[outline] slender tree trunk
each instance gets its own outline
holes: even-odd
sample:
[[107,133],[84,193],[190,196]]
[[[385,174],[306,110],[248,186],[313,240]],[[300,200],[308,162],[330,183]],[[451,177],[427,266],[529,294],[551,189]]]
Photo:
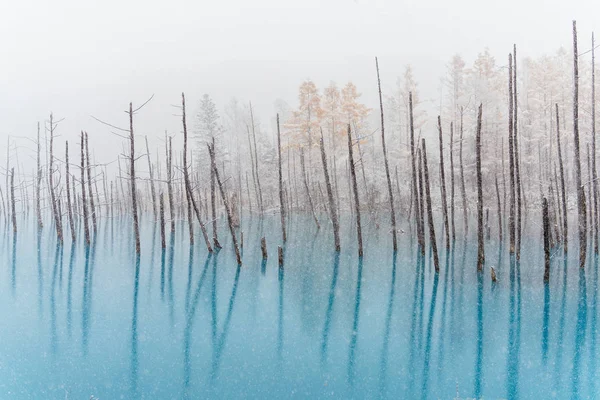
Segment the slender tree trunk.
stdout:
[[497,201],[497,206],[498,224],[499,242],[501,246],[501,244],[503,240],[503,230],[502,211],[500,195],[498,181],[498,177],[496,172],[495,177],[495,185]]
[[356,174],[354,162],[353,151],[353,145],[351,135],[351,131],[350,124],[348,124],[348,145],[349,159],[350,169],[352,181],[352,185],[354,197],[354,203],[356,214],[357,233],[358,243],[358,253],[359,257],[363,257],[363,250],[362,233],[360,211],[360,205],[358,189],[356,178]]
[[[182,92],[182,121],[184,137],[184,149],[183,158],[184,182],[188,198],[191,204],[199,224],[209,253],[213,251],[204,223],[202,221],[199,209],[194,198],[189,173],[187,161],[187,126],[186,117],[185,96]],[[161,223],[164,229],[163,205],[162,194],[161,195]]]
[[463,134],[463,109],[461,106],[460,117],[460,135],[459,158],[460,169],[461,185],[461,189],[463,212],[464,231],[465,237],[468,235],[468,227],[467,206],[466,193],[464,172],[463,153],[463,141],[464,143]]
[[514,137],[513,132],[514,127],[513,120],[514,115],[513,110],[514,103],[513,98],[514,93],[512,89],[513,80],[512,79],[512,54],[509,53],[509,113],[509,144],[508,142],[509,150],[509,184],[510,188],[509,209],[509,250],[510,254],[515,254],[515,213],[516,209],[515,204],[516,200],[515,175]]
[[579,99],[579,83],[578,62],[577,39],[576,22],[573,20],[573,56],[574,80],[573,103],[573,119],[574,141],[574,150],[575,172],[578,207],[579,239],[579,264],[580,268],[584,268],[586,259],[587,241],[587,228],[586,205],[585,194],[581,178],[580,146],[579,139],[578,103]]
[[281,136],[279,118],[279,114],[277,114],[277,134],[278,156],[278,178],[279,190],[280,210],[282,237],[283,242],[285,243],[287,239],[286,230],[286,225],[285,221],[286,217],[286,212],[284,204],[284,192],[283,187],[282,168],[281,145]]
[[258,154],[256,138],[255,127],[252,106],[250,102],[250,110],[252,129],[252,133],[254,148],[254,159],[256,164],[255,166],[256,176],[257,188],[258,186],[259,201],[261,216],[264,214],[264,207],[263,200],[262,191],[260,183],[260,176],[258,164]]
[[303,176],[303,181],[311,213],[315,222],[317,229],[320,229],[320,226],[314,207],[308,184],[308,180],[305,167],[304,149],[303,146],[300,150],[301,172]]
[[169,208],[170,228],[170,232],[173,233],[175,232],[175,215],[173,194],[172,183],[172,171],[173,173],[172,164],[172,137],[168,135],[166,142],[166,156],[167,160],[166,164],[167,174],[167,184]]
[[[37,128],[37,167],[36,190],[36,209],[38,224],[38,228],[41,229],[43,228],[43,222],[41,213],[40,194],[42,175],[42,171],[40,157],[41,150],[40,139],[40,125],[38,121]],[[68,167],[68,161],[67,163],[67,169]]]
[[[420,147],[417,154],[418,156],[418,186],[420,200],[419,217],[419,222],[422,228],[419,234],[418,240],[423,243],[425,243],[425,222],[426,202],[424,186],[425,183],[423,174],[422,155],[422,150]],[[421,255],[424,256],[425,254],[425,248],[424,244],[421,248]]]
[[477,205],[478,231],[478,255],[477,268],[480,273],[483,269],[483,265],[485,262],[484,239],[483,218],[483,195],[482,182],[481,159],[481,141],[482,119],[482,105],[480,104],[478,112],[478,116],[476,136],[476,163],[477,185],[477,194],[478,198]]
[[340,252],[339,222],[338,217],[338,213],[334,197],[331,183],[329,175],[327,161],[327,157],[325,152],[325,148],[323,140],[322,132],[321,131],[320,143],[319,141],[320,146],[322,163],[329,204],[330,217],[333,225],[334,240],[335,252]]
[[516,45],[513,46],[513,61],[514,65],[513,78],[513,83],[514,97],[513,95],[514,107],[513,109],[514,113],[514,128],[513,132],[514,138],[514,155],[515,159],[514,161],[515,169],[516,189],[517,201],[516,199],[517,213],[516,240],[516,259],[520,260],[521,241],[522,221],[522,209],[523,201],[520,168],[519,146],[518,135],[518,113],[517,68],[517,60]]
[[57,201],[55,193],[54,183],[53,178],[53,147],[54,125],[53,116],[54,115],[50,114],[50,118],[49,125],[50,125],[49,158],[48,170],[49,174],[49,183],[53,214],[54,216],[56,232],[57,232],[58,241],[62,244],[63,240],[62,225],[62,221],[57,208]]
[[451,230],[452,242],[454,242],[456,238],[455,221],[455,184],[454,161],[453,155],[454,135],[454,127],[452,122],[450,125],[450,171],[451,185],[450,208]]
[[593,193],[593,212],[595,217],[593,222],[594,228],[594,251],[597,255],[599,251],[599,234],[598,223],[599,219],[598,196],[598,179],[596,165],[596,139],[595,110],[596,106],[595,101],[595,46],[594,35],[592,32],[592,51],[591,49],[592,57],[592,99],[591,103],[592,123],[592,171]]
[[164,204],[163,193],[161,192],[160,191],[159,197],[159,201],[160,223],[161,243],[161,247],[163,250],[166,248],[165,227]]
[[11,204],[12,221],[13,229],[13,233],[16,234],[17,232],[16,211],[15,203],[14,188],[14,168],[11,168],[10,178],[10,182]]
[[378,86],[380,107],[381,121],[381,128],[382,148],[383,152],[385,169],[387,181],[388,191],[390,206],[390,212],[392,229],[393,251],[396,252],[398,247],[397,244],[397,238],[396,219],[394,205],[394,199],[392,185],[385,139],[384,124],[384,116],[381,87],[378,63],[378,59],[376,57],[376,63]]
[[417,179],[416,159],[415,155],[416,147],[414,137],[413,105],[412,102],[412,91],[409,95],[409,118],[411,157],[412,179],[413,194],[416,226],[417,229],[418,243],[421,254],[424,254],[424,250],[423,227],[420,218],[421,213],[420,208],[421,209],[419,191],[419,186],[417,183],[418,177]]
[[88,187],[89,199],[90,207],[90,211],[92,218],[93,230],[95,234],[97,230],[97,223],[95,207],[92,189],[92,179],[91,166],[91,162],[88,143],[88,136],[87,132],[84,133],[85,139],[85,146],[87,165],[87,169],[88,181],[87,179]]
[[69,175],[69,159],[68,140],[65,143],[65,156],[66,174],[65,178],[66,184],[67,206],[68,218],[71,234],[72,241],[74,242],[76,238],[74,226],[73,215],[72,211],[71,198],[70,184]]
[[145,140],[147,155],[148,164],[150,180],[151,196],[152,199],[153,213],[154,218],[156,221],[157,213],[156,195],[154,182],[153,167],[151,161],[148,143],[147,136],[145,136]]
[[440,181],[441,188],[442,210],[444,223],[446,243],[446,249],[450,249],[450,231],[448,213],[447,197],[446,188],[445,178],[443,150],[443,140],[441,122],[441,118],[442,117],[438,116],[439,147],[440,155],[440,175],[441,183]]
[[544,283],[547,284],[549,283],[550,273],[550,231],[548,209],[548,203],[546,198],[543,198],[542,203],[543,227],[544,253],[544,267]]
[[560,127],[559,110],[557,102],[555,105],[556,110],[556,114],[557,144],[558,155],[559,161],[560,179],[561,189],[562,211],[563,219],[563,234],[562,232],[564,253],[566,254],[568,249],[568,226],[567,209],[566,194],[565,177],[564,168],[561,149],[560,132]]
[[236,235],[229,203],[222,184],[217,168],[215,157],[215,151],[214,147],[208,146],[209,152],[211,159],[212,168],[214,172],[214,175],[218,185],[226,212],[230,231],[232,238],[237,261],[238,265],[242,265],[242,261]]
[[[221,248],[218,238],[217,222],[216,205],[216,188],[215,175],[214,168],[211,168],[210,175],[211,202],[211,207],[212,229],[213,241],[216,248]],[[211,139],[212,143],[211,145],[214,150],[215,142],[214,136]]]
[[433,216],[430,185],[428,167],[425,139],[422,137],[422,146],[423,168],[424,177],[425,183],[426,199],[426,203],[428,220],[430,243],[432,249],[434,261],[434,264],[436,275],[440,270],[438,252],[435,231]]
[[[133,113],[132,104],[130,101],[129,108],[130,138],[130,170],[132,210],[133,218],[133,224],[135,240],[136,254],[141,254],[139,227],[138,218],[137,199],[135,173],[135,155],[133,121]],[[87,144],[87,134],[86,136],[86,146]],[[88,159],[88,168],[89,166],[89,157]]]

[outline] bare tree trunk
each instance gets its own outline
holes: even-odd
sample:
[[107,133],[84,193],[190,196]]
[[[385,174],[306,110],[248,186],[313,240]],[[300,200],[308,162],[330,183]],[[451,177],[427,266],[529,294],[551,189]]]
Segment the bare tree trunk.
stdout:
[[453,155],[454,135],[454,127],[452,122],[450,125],[450,166],[451,188],[451,196],[450,211],[452,243],[456,240],[455,218],[455,184],[454,161]]
[[376,56],[376,63],[378,86],[380,107],[381,121],[381,127],[382,147],[384,158],[384,162],[387,181],[388,190],[390,206],[390,212],[392,229],[393,251],[396,252],[398,247],[397,244],[397,238],[396,219],[394,205],[394,201],[391,177],[390,172],[385,139],[384,126],[384,117],[381,86],[378,63],[378,60]]
[[[186,116],[185,97],[183,92],[182,94],[182,121],[184,136],[184,148],[183,159],[184,181],[188,198],[192,205],[202,232],[208,252],[212,253],[213,250],[204,224],[202,221],[199,209],[194,198],[190,180],[187,162],[187,127]],[[161,223],[164,227],[164,217],[162,217],[163,212],[162,193],[161,196]]]
[[429,231],[430,243],[432,249],[434,260],[434,264],[436,275],[440,270],[438,252],[435,231],[433,216],[430,185],[428,167],[426,148],[425,140],[426,139],[422,138],[422,146],[423,168],[424,178],[425,182],[426,200],[426,206],[427,210]]
[[550,265],[550,231],[548,211],[548,203],[546,198],[543,198],[542,203],[543,227],[544,253],[544,257],[545,261],[544,266],[544,283],[547,284],[549,283]]
[[481,141],[482,119],[482,106],[480,103],[478,114],[476,137],[476,163],[477,185],[477,193],[478,197],[477,206],[478,230],[478,255],[477,268],[480,273],[483,269],[483,265],[485,262],[484,239],[483,216],[483,197],[482,182],[481,159]]
[[573,117],[574,143],[575,173],[577,193],[578,209],[579,237],[579,264],[580,268],[584,268],[586,259],[587,241],[587,225],[585,192],[582,185],[581,174],[580,149],[579,140],[578,102],[579,98],[579,83],[578,62],[577,39],[576,22],[573,20],[573,56],[574,80],[573,103]]
[[441,118],[442,117],[438,116],[439,147],[440,155],[440,173],[441,183],[440,181],[441,188],[442,210],[444,223],[446,243],[446,249],[450,249],[450,231],[448,214],[447,197],[445,179],[444,163],[443,150],[443,142],[441,122]]
[[157,213],[156,195],[154,183],[153,167],[151,161],[148,143],[147,136],[145,136],[145,140],[147,155],[148,164],[150,179],[151,194],[153,210],[153,216],[156,221]]
[[167,169],[167,182],[168,198],[169,206],[170,228],[170,232],[173,233],[175,232],[175,216],[173,196],[172,183],[172,140],[171,136],[168,136],[166,146],[167,146],[166,151],[167,163],[166,167]]
[[262,256],[263,260],[266,260],[268,258],[268,254],[267,250],[266,241],[265,237],[262,237],[261,240],[261,248]]
[[513,83],[514,97],[513,95],[514,107],[513,109],[514,113],[514,128],[513,132],[514,138],[514,153],[515,161],[514,159],[516,184],[517,204],[517,215],[516,238],[516,259],[520,260],[521,241],[522,221],[522,209],[523,201],[521,180],[520,173],[520,163],[518,139],[518,114],[517,69],[517,62],[516,45],[513,46],[513,61],[514,65],[513,78]]
[[356,214],[357,233],[358,243],[358,253],[359,257],[363,257],[363,252],[362,231],[361,227],[360,206],[359,196],[357,183],[356,178],[356,174],[354,162],[353,151],[353,147],[351,135],[351,131],[350,124],[348,124],[348,144],[349,160],[353,191],[354,195],[354,203]]
[[412,91],[409,95],[409,109],[410,131],[411,162],[412,172],[412,181],[414,205],[416,226],[417,228],[418,243],[421,254],[424,254],[424,250],[423,227],[420,218],[421,213],[420,208],[421,210],[419,191],[419,186],[417,183],[417,175],[415,151],[416,147],[414,137],[413,105],[412,102]]
[[592,99],[591,103],[592,123],[592,171],[593,193],[593,213],[595,217],[593,222],[594,228],[594,251],[597,255],[599,251],[599,236],[598,222],[599,218],[598,197],[598,179],[596,165],[596,143],[595,106],[595,46],[594,35],[592,32],[592,51],[591,49],[592,57]]
[[161,247],[163,250],[166,248],[165,227],[164,205],[163,193],[161,192],[160,191],[159,197],[159,201],[160,221],[161,245]]
[[497,201],[498,226],[499,240],[500,246],[503,240],[503,230],[502,211],[500,195],[499,190],[498,179],[497,172],[495,175],[495,185]]
[[95,234],[97,230],[97,223],[95,207],[92,189],[92,180],[91,165],[89,149],[88,142],[88,135],[85,131],[85,147],[87,164],[88,186],[89,199],[90,207],[90,211],[92,218],[93,228]]
[[43,224],[41,212],[40,195],[41,184],[42,176],[42,171],[40,159],[41,148],[40,143],[40,125],[38,121],[37,128],[37,167],[36,190],[36,210],[38,222],[38,228],[41,229],[43,228]]
[[301,172],[303,176],[303,181],[311,213],[315,222],[317,229],[320,229],[320,225],[314,209],[313,201],[310,192],[308,184],[308,180],[305,167],[304,150],[301,146],[300,150]]
[[282,237],[284,244],[287,240],[285,219],[286,217],[286,212],[284,204],[283,180],[282,175],[282,169],[281,146],[281,138],[279,118],[279,114],[277,114],[277,134],[278,156],[278,176],[280,208],[280,212],[282,233]]
[[[213,241],[214,245],[217,249],[221,248],[218,238],[217,222],[216,205],[216,190],[215,173],[214,168],[211,168],[210,175],[211,202],[211,209],[212,229]],[[215,145],[215,140],[213,135],[212,139],[212,144],[213,150]]]
[[255,164],[256,181],[258,189],[258,194],[261,217],[264,213],[264,207],[263,200],[262,191],[260,183],[260,176],[258,164],[258,153],[256,139],[255,127],[252,106],[250,102],[250,110],[252,130],[252,134],[254,146],[254,156]]
[[55,194],[53,176],[53,143],[54,129],[55,125],[53,120],[53,116],[54,115],[50,114],[49,127],[50,132],[49,161],[48,172],[49,170],[49,182],[52,207],[57,235],[59,241],[62,245],[63,238],[61,218],[58,212],[57,205],[57,200]]
[[335,251],[338,252],[340,251],[339,222],[338,217],[338,212],[336,204],[334,197],[331,183],[329,175],[327,162],[327,158],[324,145],[322,132],[321,131],[320,143],[319,141],[320,146],[322,163],[325,181],[329,204],[329,208],[331,220],[333,225],[334,241]]
[[209,145],[208,147],[211,160],[212,167],[221,195],[227,215],[228,223],[234,246],[234,248],[238,265],[242,264],[241,256],[238,244],[232,217],[227,197],[224,190],[218,171],[215,159],[215,149]]
[[562,233],[564,253],[566,254],[568,249],[568,226],[567,209],[566,194],[565,179],[564,168],[561,149],[560,133],[560,129],[559,110],[557,102],[555,105],[556,111],[557,145],[559,164],[560,175],[561,191],[562,208],[563,222],[563,233]]
[[[130,138],[130,165],[131,195],[132,205],[133,223],[135,240],[136,254],[141,254],[139,227],[138,218],[136,185],[135,168],[135,155],[133,121],[133,113],[132,104],[130,101],[129,108]],[[87,134],[86,136],[86,146],[87,144]],[[89,157],[88,159],[88,168],[89,166]]]
[[15,203],[14,190],[14,168],[11,168],[10,179],[11,204],[12,221],[13,229],[13,233],[16,234],[17,232],[16,211]]
[[513,110],[514,103],[513,98],[514,93],[512,87],[513,83],[512,74],[512,54],[509,53],[509,113],[509,184],[510,188],[509,211],[509,252],[514,255],[515,249],[515,214],[516,208],[515,204],[516,200],[515,177],[515,166],[514,143],[514,136],[513,131],[514,127],[513,120],[514,115]]
[[418,241],[422,242],[424,246],[421,246],[421,255],[424,256],[425,254],[425,217],[426,207],[425,200],[426,202],[424,186],[425,183],[423,174],[422,155],[422,150],[420,147],[417,152],[418,160],[418,186],[419,196],[421,200],[419,210],[419,214],[418,216],[420,225],[422,228],[419,233]]
[[65,177],[66,183],[67,207],[69,224],[70,228],[72,241],[74,242],[76,237],[75,233],[73,217],[71,202],[71,196],[69,174],[69,159],[68,140],[65,143],[65,155],[66,175]]
[[460,169],[461,185],[461,190],[463,211],[464,231],[465,237],[467,236],[468,232],[467,202],[466,197],[465,179],[464,174],[463,151],[463,141],[464,143],[463,134],[463,109],[461,106],[460,117],[460,135],[459,158]]

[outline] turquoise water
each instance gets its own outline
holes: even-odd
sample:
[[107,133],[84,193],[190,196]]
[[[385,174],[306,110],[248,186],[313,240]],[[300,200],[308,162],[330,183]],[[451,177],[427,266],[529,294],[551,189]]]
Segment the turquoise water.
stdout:
[[[348,215],[343,224],[342,254],[334,255],[330,227],[317,231],[310,217],[294,216],[291,221],[283,271],[277,267],[277,247],[280,231],[278,216],[244,221],[243,267],[237,268],[228,232],[223,225],[219,236],[224,249],[209,257],[199,234],[193,247],[189,246],[186,222],[179,222],[174,236],[168,235],[166,252],[161,251],[158,228],[145,216],[142,221],[142,256],[136,261],[129,219],[101,220],[93,247],[67,241],[58,248],[50,221],[39,236],[32,220],[22,220],[16,241],[6,228],[0,234],[0,341],[0,399],[105,399],[256,398],[506,398],[594,398],[598,392],[597,343],[597,306],[598,262],[592,258],[584,272],[578,269],[574,250],[565,261],[560,250],[553,256],[550,286],[543,286],[543,257],[538,226],[527,227],[521,264],[512,263],[494,238],[486,242],[486,272],[476,274],[476,240],[458,239],[450,252],[441,248],[441,274],[435,275],[431,256],[417,257],[416,245],[407,233],[400,235],[399,253],[394,257],[387,230],[366,226],[364,259],[357,259],[355,230]],[[270,258],[263,264],[259,240],[265,235]],[[492,286],[489,267],[497,270],[498,282]]]

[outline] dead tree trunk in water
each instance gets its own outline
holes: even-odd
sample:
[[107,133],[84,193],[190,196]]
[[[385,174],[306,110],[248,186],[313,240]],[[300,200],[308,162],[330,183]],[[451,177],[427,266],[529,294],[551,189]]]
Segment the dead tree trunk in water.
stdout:
[[93,195],[92,188],[92,180],[91,167],[89,150],[88,143],[88,135],[85,131],[85,140],[86,158],[87,162],[88,188],[90,208],[92,219],[94,234],[97,230],[97,222],[95,208]]
[[40,143],[40,125],[38,121],[37,128],[37,167],[36,190],[36,208],[38,223],[38,229],[43,229],[43,223],[41,214],[40,193],[41,189],[42,171],[40,159],[41,148]]
[[353,145],[351,135],[351,131],[350,124],[348,124],[347,136],[348,140],[348,148],[350,169],[352,181],[352,185],[354,197],[354,202],[356,214],[357,233],[358,243],[358,253],[359,257],[363,257],[363,252],[362,231],[361,227],[360,206],[359,196],[356,175],[353,153]]
[[409,108],[410,138],[411,156],[412,178],[412,182],[415,216],[416,225],[417,229],[418,243],[421,254],[424,254],[424,249],[423,228],[420,217],[421,215],[421,208],[419,192],[419,187],[417,174],[415,150],[416,148],[414,137],[414,124],[413,115],[412,92],[409,92]]
[[228,221],[229,228],[232,238],[237,261],[238,265],[242,265],[242,261],[236,235],[229,203],[222,184],[218,171],[215,158],[215,148],[208,145],[209,154],[211,159],[212,170],[214,171],[214,175],[218,185],[226,212]]
[[450,125],[450,166],[451,188],[451,200],[450,207],[451,229],[452,241],[454,242],[456,238],[455,221],[455,184],[454,161],[453,155],[454,133],[454,126],[452,122]]
[[379,96],[381,119],[381,129],[382,147],[384,158],[384,162],[387,181],[388,190],[390,206],[390,212],[392,229],[393,251],[396,252],[397,250],[397,238],[396,219],[394,205],[394,201],[391,177],[390,172],[385,139],[384,126],[384,117],[381,86],[380,80],[378,63],[378,59],[376,57],[376,62],[377,76]]
[[[139,227],[138,220],[138,215],[137,202],[135,172],[135,155],[133,123],[133,113],[132,104],[130,101],[129,107],[130,137],[130,173],[131,187],[132,207],[133,219],[136,253],[138,256],[141,252]],[[89,157],[88,159],[88,167],[89,165]],[[87,138],[86,143],[87,145]]]
[[11,168],[10,179],[11,204],[12,221],[13,229],[13,233],[16,234],[17,232],[16,211],[15,203],[14,190],[14,168]]
[[430,241],[431,248],[433,253],[435,270],[436,274],[439,273],[440,268],[439,265],[439,260],[437,246],[433,216],[431,197],[427,157],[425,140],[426,139],[422,138],[422,146],[423,168],[424,177],[425,181],[426,201],[429,231]]
[[[260,181],[258,163],[258,152],[256,138],[255,127],[253,115],[253,110],[250,102],[250,110],[252,130],[252,134],[254,146],[254,158],[255,164],[256,182],[258,190],[258,195],[261,217],[264,213],[264,208],[262,192]],[[252,148],[249,150],[252,151]]]
[[86,196],[85,177],[85,155],[84,150],[85,140],[84,133],[82,130],[80,139],[81,145],[80,151],[81,157],[81,165],[80,169],[81,173],[81,180],[82,202],[84,232],[84,236],[86,245],[90,245],[90,237],[88,221],[88,213]]
[[420,205],[418,219],[419,217],[419,222],[422,228],[419,234],[418,241],[422,242],[424,246],[421,246],[421,255],[424,256],[425,254],[425,220],[424,218],[426,205],[425,200],[424,182],[422,160],[422,149],[419,148],[417,153],[418,157],[418,184],[419,196],[421,200]]
[[593,193],[593,212],[595,217],[593,222],[594,226],[594,251],[597,255],[599,251],[599,240],[598,233],[599,235],[598,223],[599,219],[598,212],[599,212],[598,205],[598,188],[596,164],[596,142],[595,109],[595,46],[594,35],[592,32],[592,48],[591,52],[592,56],[592,100],[591,104],[592,122],[592,171]]
[[[285,244],[287,239],[285,217],[286,219],[286,212],[284,204],[284,192],[283,187],[282,168],[281,145],[281,136],[280,129],[279,114],[277,114],[277,133],[278,155],[278,179],[279,189],[280,211],[281,222],[282,234],[282,239]],[[241,194],[241,188],[240,191]]]
[[564,253],[566,254],[568,249],[568,224],[567,211],[566,192],[564,170],[563,162],[562,157],[560,137],[560,127],[559,110],[557,102],[555,105],[556,111],[557,142],[557,147],[558,153],[560,174],[561,194],[562,208],[563,230],[562,234],[563,242]]
[[584,268],[586,259],[587,241],[586,237],[587,233],[586,203],[584,190],[581,179],[581,171],[578,114],[579,84],[578,59],[576,22],[573,20],[573,62],[574,80],[573,103],[574,154],[578,209],[579,239],[579,264],[580,268]]
[[320,229],[320,225],[315,211],[312,198],[308,184],[308,180],[305,165],[304,150],[303,146],[300,150],[301,172],[303,176],[303,181],[312,216],[318,229]]
[[[201,218],[200,212],[194,198],[188,169],[187,168],[187,126],[186,117],[185,96],[182,92],[182,121],[184,137],[184,152],[183,156],[184,180],[186,191],[195,213],[199,224],[209,253],[212,253],[212,247],[204,224]],[[161,211],[161,224],[164,226],[164,217],[162,217],[163,212]],[[162,203],[162,193],[161,195],[161,210],[165,207]]]
[[445,179],[444,163],[443,152],[443,142],[441,122],[441,118],[442,117],[438,116],[439,147],[440,155],[440,175],[441,183],[440,181],[441,188],[442,208],[444,224],[445,231],[446,245],[446,249],[450,249],[450,233],[448,213],[447,198]]
[[513,86],[512,71],[512,54],[509,53],[508,60],[509,58],[509,114],[509,139],[508,143],[509,149],[509,184],[510,188],[509,205],[509,250],[510,254],[514,254],[515,250],[515,196],[515,165],[513,127],[514,129],[513,120],[513,105],[514,107],[512,84]]
[[66,174],[65,178],[66,182],[66,187],[68,219],[70,228],[72,241],[75,241],[76,236],[75,233],[73,217],[71,199],[70,183],[69,174],[69,159],[68,140],[65,143],[65,156]]
[[54,189],[53,174],[53,140],[55,123],[54,123],[52,114],[50,114],[49,127],[50,132],[49,151],[49,163],[48,167],[50,192],[52,205],[52,209],[55,222],[56,230],[58,240],[62,245],[63,239],[62,225],[61,221],[62,221],[57,208],[57,201]]
[[[215,173],[214,168],[211,168],[210,173],[210,178],[211,200],[211,207],[212,229],[213,241],[215,248],[220,249],[221,247],[220,243],[218,239],[217,221],[216,208],[216,190]],[[215,145],[214,135],[211,140],[212,144],[211,145],[214,151]],[[212,160],[212,154],[211,156]]]
[[336,203],[334,197],[330,179],[328,171],[327,158],[323,139],[322,130],[321,135],[319,143],[320,144],[321,156],[328,198],[330,215],[333,226],[334,240],[335,251],[339,252],[340,250],[339,226],[338,213]]
[[548,210],[548,203],[546,198],[543,198],[542,203],[543,227],[544,254],[545,261],[544,264],[544,283],[549,283],[550,257],[550,228]]
[[514,105],[513,112],[514,110],[514,116],[513,120],[514,126],[513,134],[514,138],[514,156],[516,193],[517,197],[516,201],[517,211],[516,242],[516,259],[520,260],[521,241],[522,221],[522,208],[523,200],[520,171],[520,163],[518,139],[518,114],[517,69],[517,62],[516,45],[513,46],[513,61],[514,65],[513,76],[513,87],[514,93],[513,97]]
[[145,136],[145,140],[147,155],[148,164],[150,180],[151,194],[153,210],[153,216],[156,221],[157,213],[156,195],[154,183],[153,167],[151,161],[148,143],[147,136]]
[[160,192],[159,197],[159,201],[160,223],[161,243],[161,247],[163,250],[166,248],[165,227],[164,206],[164,201],[163,197],[164,197],[162,192]]
[[483,213],[483,197],[482,182],[481,159],[481,140],[482,118],[482,106],[480,103],[478,114],[476,137],[476,164],[477,186],[477,194],[478,198],[477,203],[478,233],[478,253],[477,268],[480,273],[483,269],[483,265],[485,261],[484,240]]
[[500,196],[497,172],[495,175],[495,186],[497,201],[498,226],[499,240],[500,244],[503,240],[503,232],[502,209]]
[[166,145],[166,151],[167,163],[166,167],[167,171],[167,182],[168,198],[169,206],[170,228],[170,232],[173,233],[175,232],[175,219],[174,206],[172,184],[172,137],[168,135]]
[[463,134],[463,109],[461,106],[460,117],[460,135],[459,158],[460,169],[461,185],[461,190],[463,211],[464,233],[466,238],[468,232],[468,225],[467,206],[466,193],[464,172],[463,153],[463,141],[464,143]]

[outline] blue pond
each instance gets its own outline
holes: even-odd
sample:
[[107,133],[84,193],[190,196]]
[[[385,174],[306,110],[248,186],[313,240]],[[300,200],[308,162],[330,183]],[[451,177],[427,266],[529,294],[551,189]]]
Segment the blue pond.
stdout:
[[[310,216],[292,215],[283,270],[278,269],[277,255],[280,233],[278,215],[244,220],[243,266],[237,267],[226,227],[222,224],[219,237],[224,249],[209,257],[197,231],[196,244],[190,247],[185,221],[178,221],[174,235],[167,233],[167,250],[161,251],[159,227],[146,214],[142,218],[142,256],[136,261],[130,219],[101,220],[92,247],[68,241],[58,247],[50,220],[39,235],[32,218],[19,220],[20,230],[15,240],[7,228],[0,233],[0,317],[0,399],[109,399],[254,398],[421,398],[428,399],[501,398],[595,398],[600,389],[597,361],[597,308],[598,260],[592,257],[583,271],[577,267],[575,250],[565,259],[560,249],[554,252],[549,286],[543,285],[543,257],[539,225],[526,227],[521,263],[514,263],[494,236],[486,242],[486,264],[484,274],[476,273],[476,239],[462,235],[448,252],[440,245],[441,272],[436,276],[429,251],[419,258],[414,240],[407,232],[400,235],[399,251],[394,257],[386,228],[365,227],[365,257],[357,258],[355,229],[348,215],[342,223],[342,253],[334,255],[330,226],[316,230]],[[262,263],[260,236],[266,236],[269,260]],[[499,280],[494,286],[489,275],[493,265]]]

